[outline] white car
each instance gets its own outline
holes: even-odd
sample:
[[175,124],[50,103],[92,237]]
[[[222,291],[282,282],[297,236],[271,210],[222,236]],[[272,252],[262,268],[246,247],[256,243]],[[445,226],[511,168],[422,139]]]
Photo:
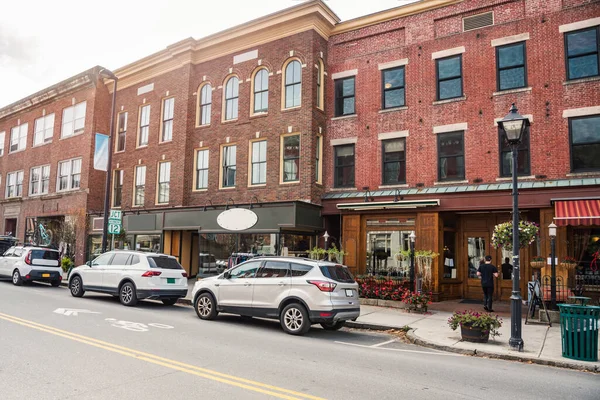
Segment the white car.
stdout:
[[35,281],[48,282],[55,287],[59,286],[62,279],[62,270],[60,264],[60,253],[55,250],[42,247],[14,246],[5,251],[0,260],[0,278],[11,278],[14,285],[21,286],[24,282]]
[[360,307],[357,284],[346,266],[329,262],[290,257],[257,257],[238,265],[218,276],[197,280],[193,289],[194,308],[199,318],[205,320],[214,319],[219,312],[230,313],[250,317],[258,317],[278,319],[284,331],[290,334],[301,335],[308,332],[312,324],[319,323],[325,330],[339,330],[347,320],[355,320],[360,314]]
[[106,293],[118,297],[123,305],[134,306],[140,299],[153,299],[160,300],[166,305],[174,305],[178,299],[187,296],[188,284],[187,274],[175,257],[163,254],[116,250],[107,252],[81,266],[73,269],[69,277],[69,288],[73,297],[82,297],[86,291]]

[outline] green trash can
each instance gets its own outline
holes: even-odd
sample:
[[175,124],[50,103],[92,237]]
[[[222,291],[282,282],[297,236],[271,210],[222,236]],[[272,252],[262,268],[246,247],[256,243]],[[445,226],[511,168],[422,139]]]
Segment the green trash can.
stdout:
[[559,304],[560,312],[560,316],[562,347],[562,353],[563,357],[584,361],[590,361],[594,362],[598,361],[598,336],[600,313],[600,307],[594,306],[584,306],[569,304]]

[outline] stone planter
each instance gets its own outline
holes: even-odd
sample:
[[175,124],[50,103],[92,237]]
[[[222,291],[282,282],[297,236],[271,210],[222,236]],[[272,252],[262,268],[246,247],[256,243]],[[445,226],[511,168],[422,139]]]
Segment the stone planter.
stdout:
[[484,333],[482,327],[477,327],[469,326],[462,324],[461,327],[461,332],[462,340],[464,341],[480,343],[487,343],[489,339],[489,330]]

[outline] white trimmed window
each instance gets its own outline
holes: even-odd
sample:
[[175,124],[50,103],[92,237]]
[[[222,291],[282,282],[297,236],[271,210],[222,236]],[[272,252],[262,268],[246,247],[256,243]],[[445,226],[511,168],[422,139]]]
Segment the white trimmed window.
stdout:
[[222,188],[231,187],[235,187],[236,183],[236,155],[237,145],[231,145],[229,146],[223,146],[222,161]]
[[262,140],[260,141],[252,142],[252,148],[251,171],[251,185],[266,184],[266,178],[267,158],[266,154],[267,150],[267,140]]
[[113,207],[121,207],[122,203],[122,194],[124,175],[124,170],[114,170],[113,189]]
[[9,150],[10,153],[23,150],[26,148],[27,137],[28,123],[24,123],[11,129],[10,147]]
[[80,188],[81,174],[81,169],[82,161],[80,157],[76,159],[67,160],[59,162],[58,167],[57,187],[57,191],[61,191],[72,190]]
[[30,175],[29,191],[29,195],[32,196],[44,194],[47,194],[49,189],[50,171],[50,165],[45,165],[31,168]]
[[197,150],[196,171],[196,180],[195,189],[197,190],[208,189],[208,182],[209,160],[209,150],[207,149]]
[[253,113],[264,113],[268,112],[268,83],[268,72],[266,68],[261,68],[255,73],[253,81]]
[[79,133],[82,133],[84,129],[85,123],[86,105],[86,101],[80,103],[70,107],[64,108],[62,118],[62,123],[61,138],[69,137]]
[[239,86],[239,79],[235,76],[229,78],[226,84],[225,89],[225,120],[234,120],[238,118],[238,108]]
[[171,162],[159,162],[158,187],[158,192],[157,203],[162,204],[169,202],[170,186],[170,176]]
[[145,199],[145,190],[146,170],[146,166],[136,166],[135,173],[135,177],[134,200],[134,206],[143,206]]
[[119,152],[124,151],[126,142],[127,128],[128,112],[122,112],[118,114],[118,129],[117,136],[116,151]]
[[284,80],[284,94],[285,98],[284,103],[284,108],[289,108],[301,106],[302,78],[302,67],[300,61],[294,60],[286,64]]
[[296,135],[283,136],[281,140],[281,156],[283,168],[282,182],[292,182],[299,181],[300,144],[300,135],[294,134]]
[[5,197],[8,198],[22,197],[22,188],[24,172],[22,171],[12,172],[7,174],[6,183],[6,188]]
[[148,145],[149,132],[150,116],[150,112],[151,110],[150,105],[145,105],[140,108],[140,119],[138,139],[138,147],[144,146]]
[[34,135],[33,145],[36,146],[52,142],[54,122],[55,118],[55,114],[54,113],[41,117],[35,120]]
[[316,142],[315,155],[315,179],[316,183],[321,183],[322,181],[322,147],[323,137],[321,136],[317,136]]
[[5,136],[5,132],[3,131],[4,132],[0,132],[0,157],[4,155]]
[[162,130],[161,142],[167,142],[172,140],[173,130],[174,106],[174,98],[172,97],[163,100]]
[[211,114],[212,92],[212,88],[210,84],[204,84],[200,90],[199,109],[199,125],[203,126],[206,125],[210,125],[211,119]]

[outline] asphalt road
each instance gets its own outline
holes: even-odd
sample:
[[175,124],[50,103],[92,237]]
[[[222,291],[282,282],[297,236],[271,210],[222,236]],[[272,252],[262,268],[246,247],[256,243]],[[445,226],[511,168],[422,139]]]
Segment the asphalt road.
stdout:
[[221,315],[214,321],[199,321],[191,307],[169,306],[146,300],[133,309],[121,306],[117,299],[103,295],[87,294],[82,298],[73,298],[65,288],[54,288],[39,283],[18,288],[7,282],[0,282],[0,399],[187,399],[196,398],[219,399],[255,399],[272,398],[295,399],[474,399],[598,399],[600,377],[593,374],[536,365],[463,356],[426,349],[399,342],[394,335],[348,330],[330,333],[315,326],[305,337],[294,337],[283,333],[278,322]]

